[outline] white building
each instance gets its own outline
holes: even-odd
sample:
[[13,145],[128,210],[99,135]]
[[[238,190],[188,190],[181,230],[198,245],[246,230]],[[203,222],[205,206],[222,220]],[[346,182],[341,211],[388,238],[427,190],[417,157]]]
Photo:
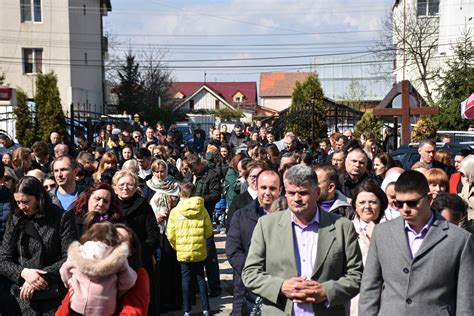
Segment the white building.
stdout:
[[[453,56],[453,46],[461,36],[463,31],[469,28],[474,32],[474,0],[395,0],[393,7],[393,15],[394,19],[399,19],[399,25],[403,25],[402,19],[405,14],[407,23],[409,25],[412,18],[424,22],[429,21],[435,29],[433,36],[428,38],[424,43],[423,47],[428,47],[437,40],[437,45],[433,50],[430,65],[430,69],[438,69],[438,66],[442,70],[446,68],[446,61]],[[408,58],[405,64],[403,54],[400,49],[397,54],[394,72],[397,82],[404,80],[410,80],[421,95],[425,96],[425,91],[421,85],[419,73],[414,62]],[[434,89],[438,84],[431,80],[428,85],[433,92],[433,97],[436,102],[436,95]],[[408,25],[405,32],[409,32],[410,27]]]
[[62,106],[64,113],[69,113],[71,103],[74,103],[74,109],[98,112],[104,113],[103,89],[104,79],[104,61],[107,51],[107,39],[103,34],[103,23],[102,19],[111,9],[111,0],[0,0],[0,72],[6,75],[5,84],[23,89],[27,94],[29,98],[34,98],[36,74],[39,72],[46,73],[52,70],[57,74]]

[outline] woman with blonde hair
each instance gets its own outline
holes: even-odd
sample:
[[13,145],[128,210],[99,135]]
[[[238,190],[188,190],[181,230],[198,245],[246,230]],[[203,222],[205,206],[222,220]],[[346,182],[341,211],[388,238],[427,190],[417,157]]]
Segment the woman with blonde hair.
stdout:
[[137,235],[141,245],[142,251],[142,259],[144,266],[148,273],[150,278],[150,295],[151,298],[149,315],[158,315],[158,285],[156,279],[154,264],[154,255],[159,245],[159,230],[154,213],[149,203],[139,192],[139,180],[138,175],[126,170],[119,170],[113,177],[112,182],[112,186],[118,198],[118,206],[123,212],[123,216],[124,223],[128,225]]
[[108,169],[114,168],[116,169],[118,165],[118,161],[117,157],[114,153],[110,152],[106,152],[102,157],[99,164],[97,171],[93,175],[95,182],[101,182],[101,178],[104,171]]
[[369,139],[365,142],[363,150],[364,150],[370,160],[373,160],[378,152],[378,146],[377,142],[374,138],[370,138],[372,139]]
[[468,204],[468,219],[474,219],[474,155],[470,154],[461,161],[460,171],[462,175],[462,179],[463,187],[461,191],[460,195]]

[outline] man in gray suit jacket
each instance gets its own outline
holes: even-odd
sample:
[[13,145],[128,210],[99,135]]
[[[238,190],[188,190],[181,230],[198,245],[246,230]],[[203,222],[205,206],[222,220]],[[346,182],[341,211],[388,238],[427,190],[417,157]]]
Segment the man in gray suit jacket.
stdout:
[[355,231],[351,222],[347,219],[319,210],[317,204],[319,193],[318,181],[315,173],[309,166],[297,165],[290,168],[285,175],[284,181],[289,210],[273,213],[260,218],[254,230],[248,256],[242,274],[244,285],[254,293],[264,298],[262,309],[263,315],[320,315],[345,316],[345,307],[352,297],[358,294],[362,272],[362,259]]
[[472,234],[445,221],[441,216],[430,209],[431,196],[426,178],[418,171],[406,171],[400,176],[395,185],[397,207],[400,211],[401,217],[376,226],[373,233],[362,281],[359,303],[359,313],[364,316],[377,315],[391,316],[408,315],[418,316],[423,315],[474,315],[474,278],[471,271],[474,266],[474,242]]

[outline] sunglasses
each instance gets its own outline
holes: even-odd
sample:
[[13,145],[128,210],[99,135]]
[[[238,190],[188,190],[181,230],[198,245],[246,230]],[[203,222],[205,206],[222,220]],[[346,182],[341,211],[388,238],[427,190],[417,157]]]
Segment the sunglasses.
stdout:
[[403,205],[406,204],[409,208],[413,208],[417,206],[420,200],[424,198],[427,194],[424,195],[417,199],[404,201],[394,200],[393,202],[394,206],[400,209],[401,208],[403,208]]

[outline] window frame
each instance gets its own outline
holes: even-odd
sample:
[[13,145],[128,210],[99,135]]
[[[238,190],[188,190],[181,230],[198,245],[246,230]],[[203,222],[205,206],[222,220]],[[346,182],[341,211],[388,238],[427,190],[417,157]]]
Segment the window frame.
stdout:
[[[442,1],[438,0],[417,0],[417,17],[435,17],[439,16],[440,2]],[[432,7],[437,4],[437,12],[433,13],[430,13],[430,8],[432,8]],[[424,5],[422,14],[421,12],[420,14],[420,2],[423,2]]]
[[[42,6],[42,0],[20,0],[20,17],[21,23],[43,23]],[[39,8],[39,20],[36,20],[36,8]],[[26,12],[28,12],[29,16],[25,16]],[[40,4],[35,4],[35,2],[37,2]]]
[[[23,74],[26,75],[36,75],[40,72],[42,72],[43,60],[43,48],[22,48],[22,62]],[[28,72],[27,65],[29,66],[28,59],[29,61],[28,54],[31,50],[31,72]],[[37,56],[39,52],[41,53],[40,62],[39,64],[38,62],[38,56]]]

